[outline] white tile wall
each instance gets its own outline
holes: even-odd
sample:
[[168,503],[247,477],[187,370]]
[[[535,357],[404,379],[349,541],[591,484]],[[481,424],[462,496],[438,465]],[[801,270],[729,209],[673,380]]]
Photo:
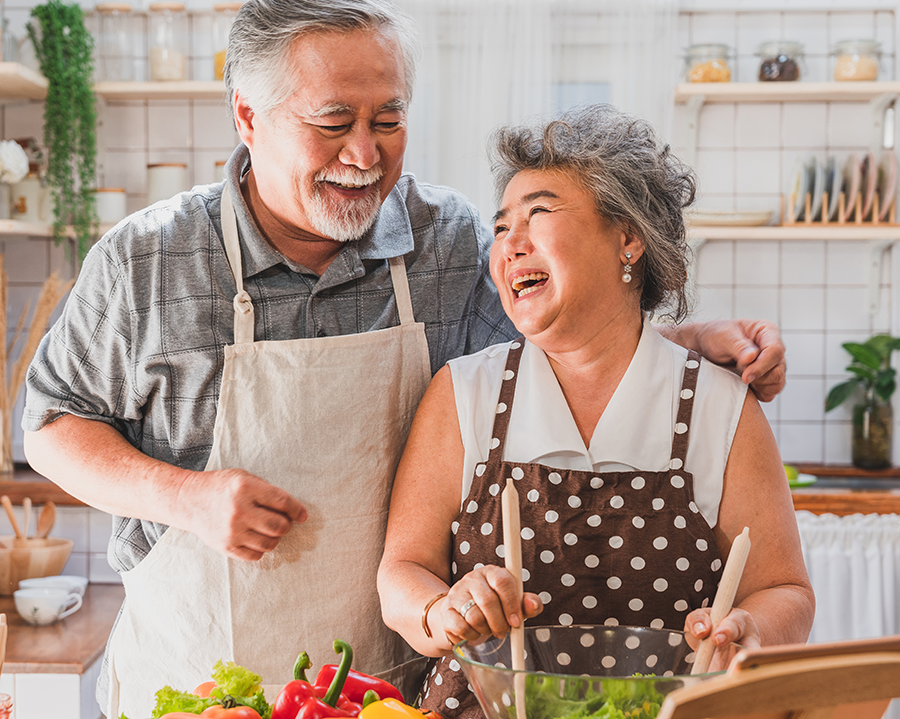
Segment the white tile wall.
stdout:
[[[751,316],[779,322],[788,352],[788,385],[782,396],[764,408],[786,461],[850,463],[849,409],[844,405],[825,416],[824,397],[830,387],[848,377],[845,368],[851,358],[840,345],[847,341],[863,341],[875,331],[899,333],[898,298],[891,279],[898,249],[889,250],[883,257],[877,312],[870,313],[870,250],[866,242],[706,242],[699,251],[693,268],[697,300],[696,319]],[[871,139],[871,119],[867,103],[809,102],[766,104],[715,104],[704,107],[700,115],[696,169],[700,185],[699,206],[704,209],[779,210],[795,161],[814,154],[822,160],[833,154],[841,164],[851,152],[867,152]],[[830,81],[832,58],[827,55],[836,41],[852,37],[876,37],[883,44],[882,79],[895,78],[897,9],[883,3],[881,8],[851,11],[852,3],[838,7],[816,2],[786,3],[781,11],[770,3],[709,3],[683,2],[678,34],[684,43],[725,42],[733,47],[733,80],[755,81],[759,59],[755,54],[760,42],[779,38],[803,42],[806,54],[803,81]],[[675,108],[673,147],[687,147],[685,107]]]

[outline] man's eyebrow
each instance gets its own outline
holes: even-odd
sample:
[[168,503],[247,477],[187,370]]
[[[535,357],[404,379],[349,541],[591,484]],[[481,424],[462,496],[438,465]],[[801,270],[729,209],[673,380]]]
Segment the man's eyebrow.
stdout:
[[[519,200],[518,204],[521,205],[527,204],[537,199],[544,198],[559,199],[559,196],[555,193],[549,190],[540,190],[526,194]],[[508,213],[508,209],[499,209],[493,217],[493,224],[504,217]]]
[[[344,103],[330,103],[311,113],[311,117],[319,118],[328,116],[354,113],[354,108]],[[408,103],[404,100],[400,98],[395,98],[381,105],[377,110],[379,112],[405,112],[408,107]]]

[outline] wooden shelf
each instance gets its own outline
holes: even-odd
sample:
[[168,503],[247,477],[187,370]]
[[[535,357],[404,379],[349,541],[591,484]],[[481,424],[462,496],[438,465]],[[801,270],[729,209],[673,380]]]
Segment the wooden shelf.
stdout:
[[826,240],[845,241],[900,240],[900,226],[863,224],[863,225],[848,224],[843,226],[814,224],[808,225],[800,223],[788,226],[716,226],[708,225],[688,226],[688,236],[712,240],[783,241],[821,241]]
[[755,103],[778,102],[825,102],[829,101],[852,102],[866,102],[884,94],[900,94],[900,82],[890,81],[874,82],[782,82],[718,83],[681,83],[675,89],[675,103],[686,103],[693,97],[703,97],[705,103],[723,103],[750,102]]
[[0,62],[0,101],[21,100],[41,100],[46,97],[48,82],[42,75],[19,63],[7,62]]
[[225,86],[223,81],[185,81],[183,82],[99,82],[94,87],[95,93],[100,97],[106,100],[167,100],[208,99],[225,100]]

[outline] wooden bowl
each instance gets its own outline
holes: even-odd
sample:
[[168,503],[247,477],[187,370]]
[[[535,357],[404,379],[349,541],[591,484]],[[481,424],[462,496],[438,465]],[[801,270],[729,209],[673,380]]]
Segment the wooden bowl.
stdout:
[[12,536],[1,536],[0,540],[6,548],[0,546],[0,595],[12,595],[18,588],[19,580],[60,574],[65,565],[74,545],[73,540],[61,538],[29,539],[17,540]]

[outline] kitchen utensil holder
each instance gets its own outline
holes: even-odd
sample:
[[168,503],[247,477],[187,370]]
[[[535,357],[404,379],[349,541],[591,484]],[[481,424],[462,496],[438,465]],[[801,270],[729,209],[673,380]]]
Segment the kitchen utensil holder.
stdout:
[[[891,205],[887,220],[879,220],[880,208],[880,195],[876,192],[873,197],[870,220],[863,220],[862,203],[862,198],[858,195],[851,211],[847,212],[845,194],[841,191],[838,201],[837,219],[833,220],[826,219],[816,220],[812,219],[811,207],[812,201],[811,193],[806,193],[804,205],[804,220],[793,220],[785,211],[785,207],[794,207],[796,196],[792,193],[781,197],[781,208],[782,226],[846,226],[885,227],[898,226],[896,219],[896,197],[890,199]],[[822,205],[824,219],[826,215],[824,211],[829,205],[829,198],[828,193],[823,193]]]

